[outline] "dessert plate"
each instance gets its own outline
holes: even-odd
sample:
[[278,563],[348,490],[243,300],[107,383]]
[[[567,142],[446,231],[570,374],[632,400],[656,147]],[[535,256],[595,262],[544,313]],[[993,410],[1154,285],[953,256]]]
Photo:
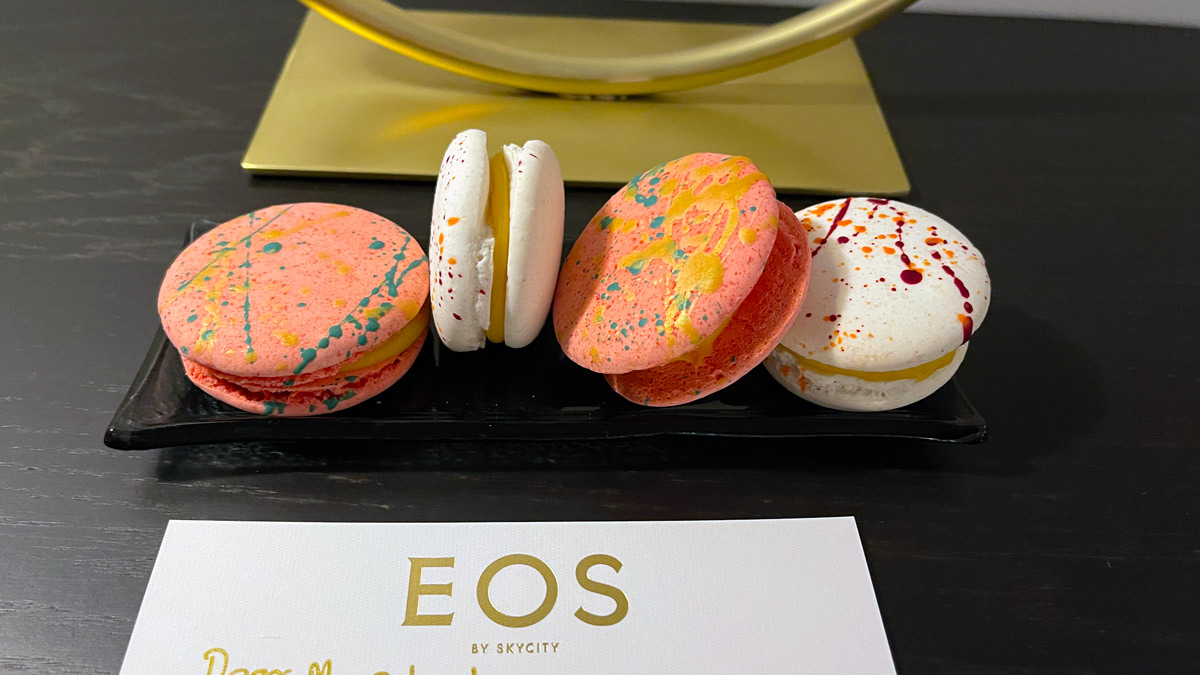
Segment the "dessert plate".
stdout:
[[[669,408],[650,408],[634,405],[612,391],[601,376],[574,365],[562,352],[549,325],[530,346],[520,350],[493,345],[475,352],[454,353],[432,336],[411,370],[401,381],[372,400],[343,411],[313,417],[281,418],[246,413],[206,396],[185,377],[179,354],[158,330],[146,358],[105,433],[105,445],[124,450],[243,441],[305,442],[350,439],[448,441],[478,440],[580,440],[665,435],[699,435],[733,437],[888,437],[959,443],[983,441],[987,425],[953,380],[929,397],[910,406],[893,411],[865,413],[843,412],[818,407],[789,394],[760,367],[733,385],[699,401]],[[189,232],[189,242],[210,228],[210,224],[195,224]]]

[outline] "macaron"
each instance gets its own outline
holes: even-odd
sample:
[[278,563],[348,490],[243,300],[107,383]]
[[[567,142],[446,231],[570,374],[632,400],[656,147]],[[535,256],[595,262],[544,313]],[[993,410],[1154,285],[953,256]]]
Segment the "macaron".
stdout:
[[359,404],[397,382],[412,365],[426,338],[428,322],[428,261],[420,245],[409,233],[384,217],[353,207],[321,203],[300,203],[265,207],[221,224],[189,245],[170,266],[160,288],[157,307],[165,333],[181,355],[186,375],[206,393],[237,408],[253,413],[293,416],[320,414]]
[[473,129],[458,134],[447,149],[438,176],[431,222],[429,279],[433,320],[440,339],[450,350],[463,352],[480,349],[489,341],[520,349],[538,336],[549,314],[562,253],[564,208],[563,180],[557,158],[548,144],[534,139],[521,146],[507,145],[489,157],[486,133]]
[[816,205],[796,213],[811,240],[812,277],[799,317],[764,364],[775,379],[800,397],[824,407],[856,411],[881,411],[909,405],[933,393],[950,379],[962,362],[972,337],[986,316],[991,296],[990,281],[983,256],[959,230],[932,213],[892,199],[848,198]]
[[803,300],[810,262],[805,234],[791,210],[777,201],[769,179],[747,158],[700,152],[662,164],[634,178],[596,213],[572,248],[558,277],[553,314],[554,331],[566,355],[579,365],[604,375],[615,391],[636,404],[666,406],[694,401],[730,385],[761,362],[771,351],[792,322]]

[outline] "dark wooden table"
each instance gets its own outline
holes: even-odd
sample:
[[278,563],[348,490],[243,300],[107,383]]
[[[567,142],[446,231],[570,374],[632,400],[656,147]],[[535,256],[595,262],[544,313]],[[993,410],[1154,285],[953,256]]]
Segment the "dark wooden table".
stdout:
[[[406,183],[248,178],[237,165],[302,15],[301,7],[285,0],[178,2],[5,0],[0,16],[0,541],[0,673],[96,674],[117,672],[165,523],[171,518],[395,521],[796,517],[852,514],[857,517],[898,668],[904,673],[1168,673],[1200,669],[1200,354],[1195,333],[1200,326],[1200,31],[1011,19],[902,16],[865,36],[860,44],[916,190],[911,200],[957,223],[987,255],[997,296],[959,380],[992,425],[984,445],[959,447],[916,443],[647,441],[582,444],[423,445],[299,452],[256,445],[125,453],[104,449],[100,436],[152,339],[156,286],[190,221],[223,219],[270,203],[310,200],[342,201],[379,212],[418,232],[426,226],[432,187]],[[785,11],[592,2],[579,11],[762,21],[786,16]],[[567,218],[577,227],[605,200],[604,191],[570,191]]]

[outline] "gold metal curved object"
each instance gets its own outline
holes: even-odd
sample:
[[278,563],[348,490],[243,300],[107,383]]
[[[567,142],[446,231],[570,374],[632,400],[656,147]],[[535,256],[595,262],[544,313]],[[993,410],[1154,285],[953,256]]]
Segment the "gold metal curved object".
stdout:
[[425,24],[384,0],[298,0],[305,5],[346,29],[420,62],[475,79],[532,91],[577,96],[626,96],[698,88],[762,72],[818,52],[862,32],[911,4],[916,0],[836,0],[747,36],[671,53],[629,57],[603,58],[538,54]]

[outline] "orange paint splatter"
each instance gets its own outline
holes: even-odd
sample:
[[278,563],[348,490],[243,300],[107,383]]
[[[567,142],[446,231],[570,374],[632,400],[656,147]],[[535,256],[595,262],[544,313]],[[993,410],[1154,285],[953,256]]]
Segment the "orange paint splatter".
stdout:
[[873,248],[869,246],[866,246],[862,247],[862,252],[866,254],[872,253],[873,249]]
[[896,249],[887,246],[883,246],[882,249],[883,252],[888,255],[892,255],[896,253]]
[[461,218],[457,217],[452,217],[447,220],[447,225],[449,226],[453,226],[457,224]]
[[930,246],[935,246],[944,242],[944,240],[938,237],[930,237],[925,239],[925,243]]

